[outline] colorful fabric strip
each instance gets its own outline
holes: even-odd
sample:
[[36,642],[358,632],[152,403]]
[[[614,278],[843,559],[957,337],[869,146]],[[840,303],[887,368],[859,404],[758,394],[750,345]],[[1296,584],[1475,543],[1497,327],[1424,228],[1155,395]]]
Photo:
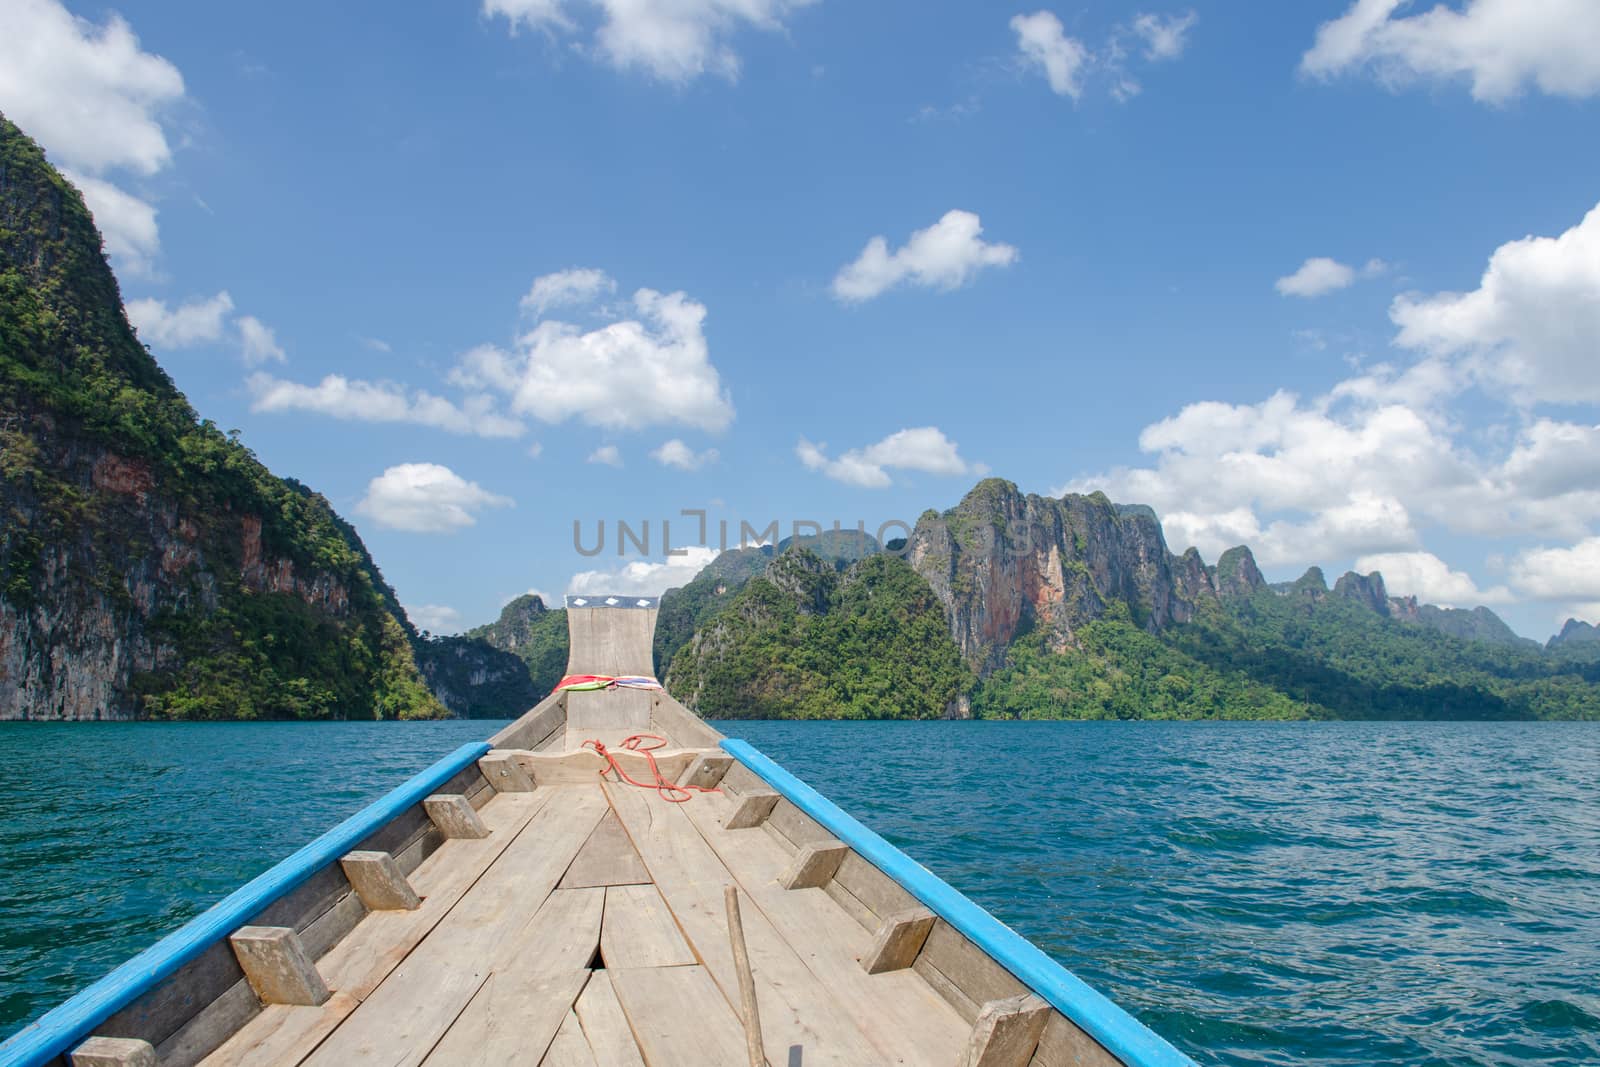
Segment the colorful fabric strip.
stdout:
[[619,677],[592,675],[573,675],[564,677],[557,685],[556,691],[590,691],[616,687],[638,689],[659,690],[663,688],[655,678],[641,676],[625,676]]

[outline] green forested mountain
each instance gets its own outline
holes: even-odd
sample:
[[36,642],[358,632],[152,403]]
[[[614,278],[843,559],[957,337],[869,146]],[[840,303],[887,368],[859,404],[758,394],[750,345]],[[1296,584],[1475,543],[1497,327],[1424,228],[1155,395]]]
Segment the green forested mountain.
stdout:
[[0,718],[103,718],[425,717],[446,714],[417,671],[410,626],[360,540],[317,492],[270,473],[235,437],[199,417],[134,335],[84,200],[19,129],[0,116],[0,631]]
[[515,598],[504,607],[497,621],[467,631],[464,638],[482,642],[515,656],[525,664],[534,701],[542,699],[552,691],[563,676],[568,654],[568,631],[564,609],[548,609],[540,596],[528,594]]
[[949,635],[944,613],[928,584],[897,556],[868,555],[853,563],[824,559],[806,548],[794,547],[781,552],[707,620],[673,658],[665,682],[672,693],[709,718],[774,717],[803,718],[930,718],[949,714],[971,684],[971,673]]
[[[1002,718],[1600,718],[1600,630],[1572,621],[1547,650],[1518,636],[1488,609],[1443,609],[1388,595],[1381,574],[1345,574],[1331,588],[1317,567],[1292,583],[1266,584],[1247,547],[1233,548],[1209,569],[1193,550],[1174,556],[1151,509],[1113,504],[1101,494],[1053,499],[1022,495],[1012,484],[989,478],[947,513],[926,512],[904,552],[868,560],[896,595],[878,599],[906,618],[905,631],[862,624],[838,601],[851,573],[785,552],[741,589],[728,575],[749,570],[751,560],[728,561],[712,599],[700,591],[697,630],[673,660],[666,684],[681,699],[710,716],[891,717],[960,714]],[[906,685],[926,691],[928,699],[905,700]],[[943,641],[929,623],[939,616]]]

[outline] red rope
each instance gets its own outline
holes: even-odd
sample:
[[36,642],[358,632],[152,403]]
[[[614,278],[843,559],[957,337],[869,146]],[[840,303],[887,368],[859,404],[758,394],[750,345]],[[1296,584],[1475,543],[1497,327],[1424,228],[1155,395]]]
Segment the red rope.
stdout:
[[[606,760],[610,770],[614,771],[621,780],[636,787],[655,789],[664,800],[673,803],[684,803],[691,799],[694,793],[721,793],[720,789],[691,786],[681,786],[666,780],[661,773],[652,751],[663,747],[668,743],[665,737],[652,734],[637,734],[626,738],[621,744],[622,748],[639,753],[645,756],[655,781],[651,783],[638,781],[628,775],[603,743],[594,739],[586,740],[581,747],[593,749]],[[655,741],[652,745],[645,746],[644,741]],[[603,768],[599,773],[603,777],[606,772]]]

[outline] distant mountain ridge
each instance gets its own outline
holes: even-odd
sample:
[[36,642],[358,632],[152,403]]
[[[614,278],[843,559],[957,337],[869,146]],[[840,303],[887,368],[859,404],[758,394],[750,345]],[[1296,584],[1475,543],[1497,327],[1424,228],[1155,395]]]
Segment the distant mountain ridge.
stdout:
[[[1209,567],[1195,550],[1169,552],[1156,513],[1144,506],[1115,504],[1100,493],[1049,498],[1023,494],[1010,482],[987,478],[950,511],[924,513],[913,530],[897,581],[910,601],[922,582],[942,608],[950,640],[973,678],[945,711],[950,714],[1205,717],[1399,717],[1466,718],[1600,717],[1600,676],[1571,651],[1556,657],[1517,635],[1488,608],[1450,609],[1389,595],[1381,574],[1344,574],[1330,588],[1320,567],[1291,582],[1267,584],[1248,547],[1231,548]],[[725,553],[688,586],[663,597],[663,616],[681,596],[695,631],[670,662],[669,685],[690,685],[679,697],[694,705],[705,691],[717,692],[717,714],[795,714],[782,689],[742,647],[772,646],[780,630],[802,645],[798,655],[832,656],[839,670],[888,679],[907,650],[892,651],[886,634],[841,654],[837,648],[805,647],[803,629],[772,621],[827,613],[782,553],[772,556]],[[1571,622],[1553,647],[1600,650],[1594,627]],[[914,703],[885,696],[884,715],[927,714]],[[764,578],[760,611],[740,591],[758,576]],[[938,658],[936,643],[920,647],[914,654]],[[752,701],[746,709],[732,705],[730,693]]]

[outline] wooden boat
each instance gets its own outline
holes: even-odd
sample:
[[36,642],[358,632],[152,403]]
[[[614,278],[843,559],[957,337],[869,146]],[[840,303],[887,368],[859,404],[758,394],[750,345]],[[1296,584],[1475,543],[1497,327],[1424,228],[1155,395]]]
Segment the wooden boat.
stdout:
[[[143,1065],[652,1065],[1036,1065],[1179,1065],[1193,1062],[1016,934],[744,742],[725,738],[651,682],[655,598],[568,598],[569,675],[599,676],[601,688],[560,690],[484,743],[463,746],[1,1044],[0,1065]],[[604,678],[647,676],[628,685],[605,685]],[[729,895],[743,921],[729,924]]]

